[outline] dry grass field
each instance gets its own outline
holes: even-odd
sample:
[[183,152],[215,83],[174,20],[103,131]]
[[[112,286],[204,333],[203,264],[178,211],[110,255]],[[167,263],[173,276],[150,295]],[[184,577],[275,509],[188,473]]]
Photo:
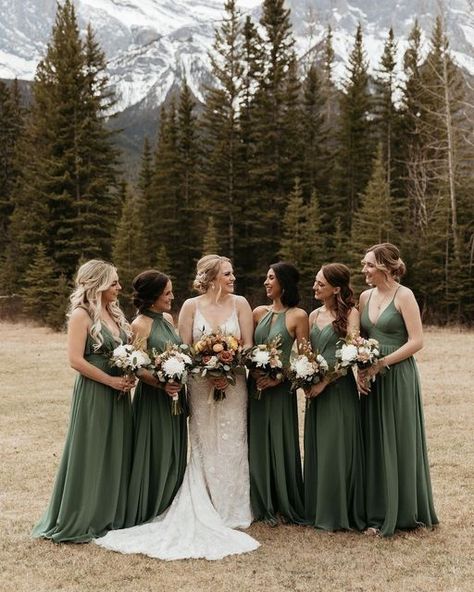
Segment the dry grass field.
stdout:
[[198,560],[164,562],[138,555],[126,556],[107,551],[94,545],[62,545],[30,539],[31,528],[46,506],[61,453],[68,419],[70,396],[74,373],[67,365],[64,335],[20,324],[0,323],[1,487],[0,523],[1,527],[0,592],[79,592],[216,591],[220,592],[249,591],[320,591],[330,592],[377,590],[390,591],[451,592],[471,590],[473,585],[474,460],[472,435],[474,430],[473,393],[474,333],[435,329],[426,330],[425,348],[418,357],[422,377],[427,435],[436,508],[441,524],[437,529],[398,534],[390,539],[373,538],[360,534],[323,534],[309,528],[290,526],[270,527],[255,523],[248,532],[262,543],[256,552],[213,562]]

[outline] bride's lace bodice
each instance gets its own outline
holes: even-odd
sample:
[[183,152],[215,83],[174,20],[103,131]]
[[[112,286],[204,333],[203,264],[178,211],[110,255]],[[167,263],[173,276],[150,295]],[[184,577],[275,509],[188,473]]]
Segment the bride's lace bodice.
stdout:
[[[212,332],[214,328],[203,315],[197,302],[196,301],[196,306],[193,324],[193,342],[197,342],[203,334]],[[234,299],[233,310],[231,314],[226,320],[225,322],[219,325],[219,329],[225,334],[229,334],[239,338],[241,337],[240,327]]]
[[[126,553],[141,553],[164,559],[197,558],[218,559],[231,554],[242,553],[256,549],[260,544],[245,533],[232,529],[249,527],[252,519],[250,506],[247,434],[247,389],[244,375],[237,375],[235,385],[229,385],[226,390],[226,399],[216,403],[210,394],[213,387],[207,379],[196,376],[189,380],[189,404],[190,408],[189,435],[191,454],[182,485],[169,509],[151,523],[118,531],[113,531],[95,542],[107,548]],[[210,325],[197,306],[193,322],[193,340],[197,341],[203,333],[212,331],[214,327]],[[234,311],[219,328],[224,332],[240,337],[241,333],[234,299]]]

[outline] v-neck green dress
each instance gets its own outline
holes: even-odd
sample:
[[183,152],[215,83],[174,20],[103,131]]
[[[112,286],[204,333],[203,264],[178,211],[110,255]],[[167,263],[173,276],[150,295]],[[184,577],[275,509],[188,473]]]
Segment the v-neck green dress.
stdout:
[[[353,372],[346,374],[327,386],[320,395],[312,399],[305,416],[304,455],[305,511],[307,522],[316,528],[328,531],[357,529],[361,530],[365,528],[364,472],[363,467],[363,445],[359,397]],[[315,323],[310,331],[310,337],[313,351],[319,351],[327,361],[330,367],[334,367],[336,345],[340,338],[330,323],[321,330]]]
[[[185,411],[179,415],[171,415],[171,398],[164,390],[139,381],[133,399],[134,433],[134,445],[133,462],[127,503],[126,526],[132,526],[152,519],[163,512],[171,503],[181,484],[186,466],[187,452],[187,420]],[[163,314],[147,310],[141,314],[153,319],[151,330],[147,342],[148,350],[154,348],[159,352],[164,351],[168,343],[179,344],[181,340],[170,323],[164,318]],[[185,409],[185,388],[180,391],[181,406]]]
[[[130,474],[132,450],[132,417],[130,395],[125,395],[103,384],[78,374],[75,381],[68,432],[51,499],[47,510],[32,532],[33,536],[51,539],[56,542],[86,542],[93,538],[103,536],[108,530],[122,528],[125,523],[127,492]],[[104,342],[99,352],[94,351],[92,338],[88,335],[84,356],[87,361],[110,375],[120,375],[120,369],[111,367],[107,355],[118,345],[110,331],[103,324],[102,333]],[[121,332],[122,341],[126,343],[126,334]]]
[[[420,526],[432,526],[438,523],[433,503],[429,465],[427,453],[419,377],[415,360],[413,356],[393,365],[382,375],[378,374],[369,394],[361,399],[362,419],[365,449],[366,485],[366,509],[368,526],[380,529],[381,535],[390,536],[398,529],[410,529]],[[396,308],[393,300],[379,317],[376,323],[372,323],[368,315],[371,294],[361,316],[361,326],[365,335],[379,341],[382,356],[392,353],[407,342],[408,334],[403,318]]]
[[[256,382],[249,376],[249,392],[250,396],[249,415],[249,443],[250,493],[253,516],[255,520],[263,520],[271,524],[277,524],[279,516],[286,521],[299,524],[304,524],[303,482],[298,429],[297,400],[296,394],[290,390],[290,384],[287,380],[276,386],[262,391],[260,400],[255,399]],[[294,340],[286,328],[286,311],[275,313],[269,311],[259,322],[255,331],[255,343],[260,345],[281,336],[282,360],[285,366],[289,366],[289,359]],[[275,314],[276,319],[272,322]]]

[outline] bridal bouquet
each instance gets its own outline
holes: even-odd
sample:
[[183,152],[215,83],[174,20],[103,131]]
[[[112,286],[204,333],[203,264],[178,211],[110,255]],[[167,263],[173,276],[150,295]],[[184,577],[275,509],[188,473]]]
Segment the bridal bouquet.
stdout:
[[[253,346],[246,354],[245,361],[245,365],[251,370],[256,371],[262,375],[272,379],[282,380],[283,376],[283,364],[281,358],[282,352],[280,346],[282,337],[278,336],[269,342]],[[257,389],[255,397],[258,401],[261,397],[261,389]]]
[[[192,349],[194,366],[193,372],[198,373],[203,377],[222,378],[226,378],[229,383],[235,385],[235,371],[241,364],[242,347],[239,340],[235,336],[218,331],[203,334],[199,341],[194,344]],[[226,396],[225,390],[214,388],[213,395],[215,401],[222,401]]]
[[[116,367],[122,370],[122,374],[128,377],[134,377],[137,370],[141,368],[145,368],[149,366],[151,362],[149,355],[135,344],[122,344],[115,348],[110,355],[110,363],[112,367]],[[125,394],[124,390],[121,394]]]
[[313,351],[310,343],[304,340],[299,347],[299,354],[294,356],[290,362],[290,367],[287,373],[288,377],[291,382],[291,389],[294,390],[301,388],[306,389],[319,382],[330,369],[326,360],[320,353]]
[[[188,373],[194,364],[189,353],[189,347],[183,343],[179,345],[168,343],[165,350],[159,353],[154,349],[152,351],[152,360],[150,368],[153,374],[159,382],[166,383],[175,382],[182,385],[186,384]],[[171,411],[172,415],[178,415],[182,413],[183,409],[180,403],[178,392],[172,398]]]
[[380,357],[380,350],[378,340],[372,338],[366,339],[358,335],[351,335],[339,341],[336,346],[335,356],[336,358],[335,370],[343,374],[347,373],[348,368],[355,366],[360,369],[364,370],[375,364]]

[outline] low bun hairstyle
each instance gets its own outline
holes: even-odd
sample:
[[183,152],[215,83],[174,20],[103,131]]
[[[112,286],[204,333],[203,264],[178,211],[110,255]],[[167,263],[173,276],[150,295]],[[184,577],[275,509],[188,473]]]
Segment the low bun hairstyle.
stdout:
[[321,271],[324,277],[331,286],[340,288],[339,292],[335,295],[335,313],[336,317],[332,324],[336,333],[342,337],[345,337],[347,333],[348,319],[350,313],[355,304],[354,295],[350,282],[350,270],[346,265],[339,263],[330,263],[322,266]]
[[162,295],[170,279],[167,275],[157,270],[151,269],[142,272],[133,279],[132,286],[134,291],[132,296],[134,305],[137,309],[139,313],[141,313],[150,308],[155,301]]
[[280,261],[274,264],[270,265],[270,269],[272,269],[281,287],[281,293],[280,300],[283,305],[291,308],[297,305],[300,301],[300,297],[298,289],[298,283],[300,278],[300,274],[297,268],[292,263]]
[[367,248],[366,253],[372,252],[374,254],[376,261],[376,266],[378,270],[382,271],[393,278],[397,281],[401,281],[400,280],[406,272],[406,267],[403,261],[400,257],[399,249],[391,243],[380,243]]
[[232,262],[226,257],[220,256],[216,254],[210,254],[203,257],[197,262],[196,269],[196,276],[193,282],[193,288],[201,294],[206,293],[209,289],[219,273],[222,262]]

